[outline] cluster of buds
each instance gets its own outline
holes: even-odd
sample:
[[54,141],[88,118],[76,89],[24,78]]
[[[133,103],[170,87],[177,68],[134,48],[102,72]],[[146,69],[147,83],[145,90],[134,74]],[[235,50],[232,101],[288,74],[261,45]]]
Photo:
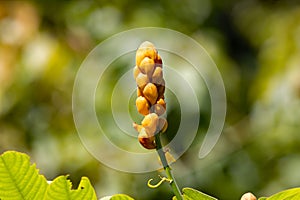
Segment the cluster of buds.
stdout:
[[144,118],[141,123],[141,125],[134,123],[133,126],[139,132],[138,138],[141,145],[147,149],[156,149],[155,139],[155,135],[160,132],[165,132],[167,128],[167,122],[163,115],[166,110],[166,104],[164,99],[165,83],[163,78],[162,65],[162,61],[155,48],[153,44],[147,41],[141,44],[136,53],[136,65],[133,72],[137,85],[137,94],[136,105],[138,112],[144,116]]

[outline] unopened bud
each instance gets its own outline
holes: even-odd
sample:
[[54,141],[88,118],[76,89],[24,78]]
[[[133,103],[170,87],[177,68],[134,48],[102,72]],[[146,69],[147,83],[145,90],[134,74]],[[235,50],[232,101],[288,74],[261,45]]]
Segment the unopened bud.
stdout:
[[149,82],[148,76],[142,73],[141,74],[140,72],[136,78],[136,82],[138,87],[142,89],[146,86],[147,82],[148,84]]
[[150,59],[149,57],[145,57],[141,62],[139,66],[140,71],[143,73],[149,75],[147,76],[151,76],[153,73],[155,66],[154,60]]
[[143,118],[142,125],[145,129],[148,136],[150,137],[155,135],[157,131],[157,124],[158,126],[159,119],[156,113],[152,113],[147,115]]
[[139,113],[145,116],[145,115],[149,114],[149,105],[147,101],[144,97],[140,96],[136,99],[136,106]]
[[143,91],[144,96],[146,97],[149,102],[153,105],[155,104],[158,96],[158,92],[156,86],[152,83],[148,83],[145,87]]
[[154,112],[159,116],[163,115],[165,113],[166,109],[166,105],[164,99],[159,99],[154,106]]
[[147,41],[146,41],[142,43],[138,49],[136,53],[136,65],[139,66],[142,60],[146,57],[148,57],[153,60],[156,60],[157,52],[153,44]]
[[140,69],[136,66],[135,65],[133,72],[134,79],[136,79],[136,78],[139,74],[140,73],[141,73]]
[[163,75],[162,68],[158,67],[156,67],[153,73],[152,78],[152,83],[159,85],[162,85],[163,83]]
[[155,137],[154,136],[150,137],[147,134],[144,128],[140,131],[140,132],[138,136],[139,141],[142,146],[147,149],[155,149],[156,147],[155,141]]

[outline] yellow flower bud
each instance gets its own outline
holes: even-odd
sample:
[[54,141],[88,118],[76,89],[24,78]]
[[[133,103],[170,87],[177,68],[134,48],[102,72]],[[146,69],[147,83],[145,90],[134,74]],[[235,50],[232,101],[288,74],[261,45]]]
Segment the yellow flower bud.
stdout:
[[162,98],[158,100],[154,106],[154,112],[159,116],[163,115],[165,112],[166,108],[166,104],[164,100],[164,98],[163,100]]
[[155,104],[156,101],[158,96],[158,92],[156,86],[152,83],[148,83],[145,87],[143,91],[144,96],[147,98],[147,99],[152,105]]
[[153,44],[147,41],[146,41],[142,43],[138,49],[136,53],[136,65],[139,66],[140,66],[140,62],[146,57],[148,57],[153,60],[156,60],[157,54],[157,52]]
[[149,113],[151,114],[146,115],[143,120],[142,122],[142,126],[145,128],[146,132],[149,137],[153,136],[157,133],[157,129],[158,121],[159,120],[158,115],[154,113]]
[[147,82],[148,84],[149,82],[148,76],[142,73],[141,74],[140,72],[136,78],[136,82],[138,87],[142,89],[146,86]]
[[162,85],[163,83],[163,75],[162,68],[160,67],[156,67],[153,73],[152,78],[152,83],[159,85]]
[[145,115],[149,114],[149,105],[147,101],[144,97],[140,96],[136,99],[136,106],[139,113],[145,116]]
[[166,119],[161,117],[160,119],[159,117],[158,130],[159,131],[163,133],[167,130],[168,126],[168,123]]
[[162,107],[166,109],[166,104],[164,100],[165,99],[160,98],[157,102],[157,104],[164,106]]
[[140,69],[136,66],[135,65],[133,72],[134,79],[136,79],[136,78],[139,74],[140,73],[141,73]]
[[139,68],[142,73],[146,74],[151,77],[151,76],[153,73],[155,66],[154,60],[150,59],[149,57],[145,57],[140,63]]

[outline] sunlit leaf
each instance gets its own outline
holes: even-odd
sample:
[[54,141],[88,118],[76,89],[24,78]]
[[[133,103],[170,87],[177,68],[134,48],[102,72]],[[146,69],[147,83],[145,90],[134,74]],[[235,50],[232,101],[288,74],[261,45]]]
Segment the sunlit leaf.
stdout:
[[43,199],[47,189],[48,185],[46,180],[44,176],[38,174],[38,170],[34,164],[30,165],[30,159],[28,155],[22,153],[11,151],[7,151],[0,156],[0,199],[11,200],[15,199],[34,200]]
[[[185,200],[217,200],[217,199],[206,194],[196,190],[192,188],[183,188],[183,196]],[[177,199],[174,195],[173,200],[177,200]]]
[[94,190],[90,183],[89,179],[83,176],[77,189],[75,190],[72,189],[72,184],[67,178],[67,176],[61,176],[57,178],[48,185],[47,181],[44,176],[40,175],[34,164],[30,165],[30,157],[27,155],[22,153],[11,151],[7,151],[0,156],[0,200],[14,200],[18,199],[27,200],[43,200],[41,199],[50,200],[81,200],[85,199],[90,200],[97,200],[96,195]]
[[96,195],[94,190],[90,183],[89,179],[85,177],[82,177],[81,181],[77,189],[75,190],[71,189],[72,187],[72,183],[67,178],[67,176],[59,176],[51,183],[47,192],[45,200],[80,200],[84,199],[93,200],[97,200]]
[[294,189],[290,189],[282,191],[273,195],[269,197],[262,197],[258,199],[260,200],[296,200],[300,199],[300,188],[292,188]]

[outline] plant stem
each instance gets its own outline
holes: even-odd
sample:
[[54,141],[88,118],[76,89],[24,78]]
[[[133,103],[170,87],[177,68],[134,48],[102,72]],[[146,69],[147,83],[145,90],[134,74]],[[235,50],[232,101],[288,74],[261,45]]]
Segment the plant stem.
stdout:
[[176,182],[174,177],[173,176],[170,166],[168,164],[165,154],[164,150],[163,150],[160,138],[160,133],[159,133],[155,135],[156,149],[158,154],[160,158],[164,169],[166,173],[168,179],[173,180],[170,182],[170,186],[172,187],[173,192],[178,200],[183,200],[183,198],[179,188]]

